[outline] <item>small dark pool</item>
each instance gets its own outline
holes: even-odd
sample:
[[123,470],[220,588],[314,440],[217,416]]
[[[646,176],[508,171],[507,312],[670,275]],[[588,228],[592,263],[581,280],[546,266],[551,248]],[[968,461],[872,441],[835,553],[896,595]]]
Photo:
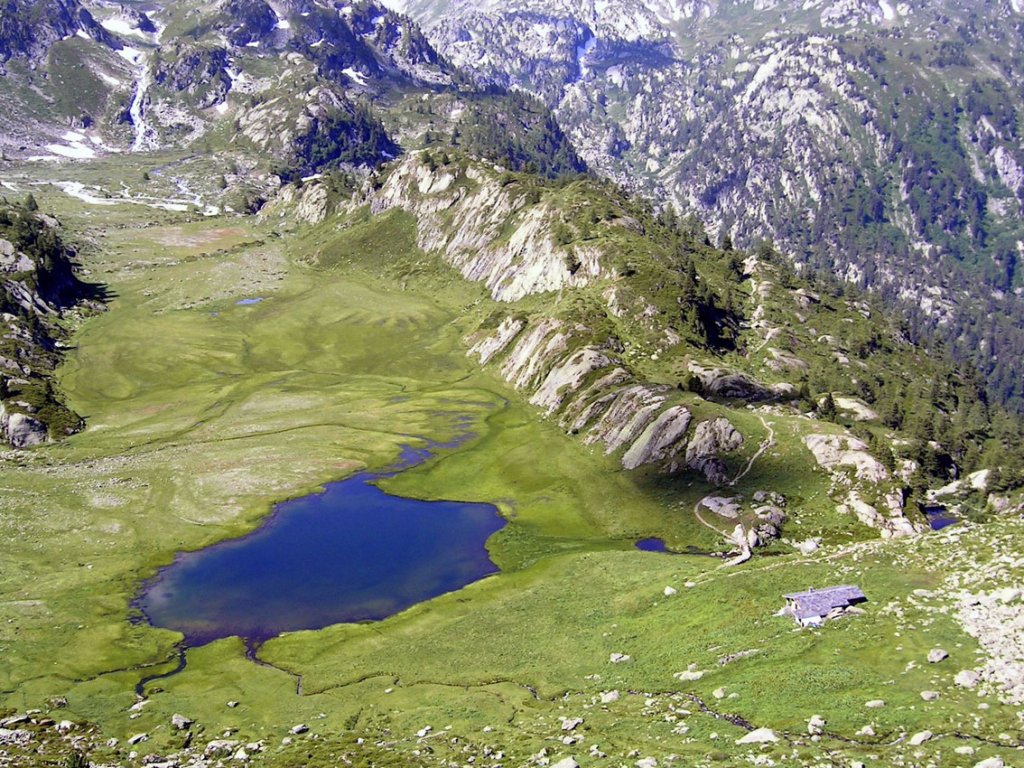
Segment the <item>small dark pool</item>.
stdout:
[[923,507],[923,511],[927,519],[932,530],[940,530],[958,522],[957,518],[947,511],[946,507],[942,505],[928,505]]
[[[279,504],[264,524],[252,534],[180,556],[146,585],[136,604],[153,625],[183,632],[187,646],[198,646],[222,637],[239,636],[254,645],[286,631],[321,628],[330,624],[382,619],[422,601],[462,587],[497,571],[484,546],[487,539],[506,524],[493,505],[444,501],[422,501],[389,495],[371,483],[382,475],[361,474],[326,486],[325,492]],[[403,455],[400,467],[420,463],[426,452],[409,450]]]
[[649,552],[667,552],[667,548],[665,543],[661,538],[651,538],[639,539],[635,545],[638,550]]

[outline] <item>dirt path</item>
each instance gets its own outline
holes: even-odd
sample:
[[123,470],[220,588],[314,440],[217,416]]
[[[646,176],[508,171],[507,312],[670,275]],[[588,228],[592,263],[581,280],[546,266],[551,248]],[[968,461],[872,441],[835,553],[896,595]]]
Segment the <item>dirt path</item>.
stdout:
[[[734,539],[733,534],[724,532],[709,522],[701,513],[701,508],[706,497],[702,497],[693,507],[694,515],[701,524],[713,531],[729,543],[740,546],[740,552],[734,557],[725,562],[722,567],[731,567],[747,561],[752,557],[752,550],[746,543],[740,544]],[[741,471],[729,482],[729,486],[734,486],[750,472],[755,463],[774,443],[775,433],[773,427],[760,415],[761,422],[767,431],[768,435]]]
[[734,486],[744,477],[750,472],[754,464],[768,449],[774,445],[774,439],[775,433],[773,428],[766,420],[763,416],[759,416],[760,421],[768,432],[768,437],[763,441],[758,449],[748,462],[745,468],[741,471],[730,481],[729,485]]

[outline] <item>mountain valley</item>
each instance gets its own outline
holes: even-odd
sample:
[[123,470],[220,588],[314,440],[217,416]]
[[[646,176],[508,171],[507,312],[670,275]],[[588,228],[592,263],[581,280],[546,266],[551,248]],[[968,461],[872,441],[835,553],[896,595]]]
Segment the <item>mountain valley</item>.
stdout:
[[[9,1],[1,7],[0,235],[5,337],[0,357],[4,558],[0,567],[0,758],[12,766],[387,766],[1015,765],[1024,746],[1022,425],[1012,378],[1015,335],[977,370],[962,351],[996,341],[951,335],[991,289],[993,323],[1015,323],[1019,275],[1007,266],[1021,219],[1011,166],[1020,151],[1012,97],[1016,7],[988,4],[974,14],[977,38],[1007,42],[970,114],[993,129],[944,207],[914,208],[934,188],[911,173],[942,140],[895,149],[868,115],[885,110],[857,89],[868,69],[905,87],[882,63],[929,52],[968,72],[978,56],[925,39],[931,4],[808,4],[797,14],[783,3],[638,6],[548,7],[414,3],[391,10],[374,2],[225,0],[209,3]],[[393,497],[491,503],[506,523],[486,541],[495,573],[379,620],[199,644],[149,621],[139,598],[181,554],[228,546],[275,523],[277,505],[363,471],[384,472],[377,484]],[[783,610],[788,595],[842,584],[857,585],[868,601],[803,627]],[[883,222],[838,225],[830,219],[842,205],[881,205]],[[887,43],[854,61],[856,31],[874,25]],[[745,180],[724,182],[708,152],[725,153]],[[971,223],[964,196],[984,193],[983,221]],[[821,102],[820,83],[843,93],[843,106]],[[940,101],[922,86],[901,98]],[[935,156],[930,181],[953,167]],[[722,104],[743,89],[743,112]],[[921,130],[947,130],[938,113]]]

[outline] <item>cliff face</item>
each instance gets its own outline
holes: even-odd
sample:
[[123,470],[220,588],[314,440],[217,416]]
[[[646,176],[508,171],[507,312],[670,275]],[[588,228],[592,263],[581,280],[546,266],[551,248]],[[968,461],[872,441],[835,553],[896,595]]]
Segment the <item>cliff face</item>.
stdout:
[[21,206],[0,205],[0,437],[15,448],[27,447],[68,435],[81,428],[82,420],[64,405],[52,385],[51,376],[61,358],[59,340],[64,333],[56,322],[63,314],[96,292],[75,278],[71,260],[74,254],[60,240],[57,222],[49,217],[34,213]]
[[[742,446],[743,437],[728,424],[729,439],[717,440],[707,437],[720,432],[701,420],[691,431],[692,415],[667,386],[645,382],[619,354],[620,340],[595,333],[592,327],[568,317],[510,311],[491,331],[481,331],[467,340],[473,357],[491,367],[566,430],[618,457],[627,470],[654,463],[667,471],[696,468],[714,483],[726,480],[720,455]],[[397,207],[413,214],[417,222],[417,243],[424,251],[438,253],[467,279],[484,283],[495,301],[512,304],[536,294],[580,289],[615,277],[607,242],[597,239],[587,243],[556,244],[554,233],[565,224],[564,211],[552,196],[538,196],[512,182],[499,169],[461,162],[438,163],[431,157],[413,152],[390,169],[379,188],[366,191],[365,201],[376,214]],[[618,294],[612,290],[605,299],[622,315]],[[617,226],[627,229],[636,225],[623,217]]]
[[370,197],[371,209],[377,213],[393,208],[401,208],[414,214],[418,223],[418,244],[425,251],[438,252],[467,279],[485,283],[495,301],[512,302],[531,294],[583,286],[608,272],[595,251],[587,248],[555,245],[552,234],[561,212],[548,205],[531,203],[521,188],[503,183],[501,174],[494,170],[484,171],[473,165],[456,164],[438,168],[414,153],[389,172],[383,186]]

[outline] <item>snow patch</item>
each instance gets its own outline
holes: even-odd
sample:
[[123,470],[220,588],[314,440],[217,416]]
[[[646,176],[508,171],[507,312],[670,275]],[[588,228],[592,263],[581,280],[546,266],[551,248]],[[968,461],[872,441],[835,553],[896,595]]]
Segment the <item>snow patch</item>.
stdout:
[[76,142],[68,145],[52,144],[48,144],[44,147],[55,155],[72,159],[91,159],[96,157],[96,152],[91,148]]
[[1013,11],[1019,14],[1024,12],[1024,2],[1021,0],[1010,0],[1011,8],[1012,6]]
[[285,19],[279,19],[276,25],[276,28],[286,30],[290,29],[291,25],[289,21]]
[[881,11],[885,20],[890,21],[894,20],[896,15],[895,11],[891,5],[885,0],[878,0]]
[[353,81],[359,85],[366,86],[367,82],[365,75],[351,67],[347,67],[342,70],[343,73]]
[[85,185],[79,182],[56,182],[53,184],[67,194],[89,204],[106,206],[117,205],[119,201],[106,198],[99,197],[91,193]]
[[144,39],[148,39],[148,35],[136,27],[132,26],[129,22],[122,18],[115,17],[103,20],[100,23],[104,28],[116,34],[137,36]]
[[122,81],[106,73],[102,72],[98,72],[97,74],[100,79],[105,83],[110,86],[115,87],[119,87],[122,85]]
[[124,47],[116,53],[130,63],[137,66],[140,62],[143,56],[142,50],[129,46]]

